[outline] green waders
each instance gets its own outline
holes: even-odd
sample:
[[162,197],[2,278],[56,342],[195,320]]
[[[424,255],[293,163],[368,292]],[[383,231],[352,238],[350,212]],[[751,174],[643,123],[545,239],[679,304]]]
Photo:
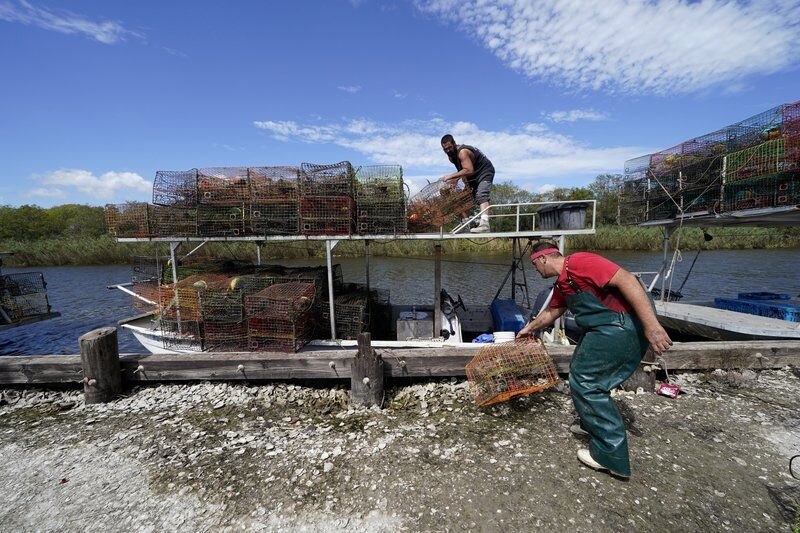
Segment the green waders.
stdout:
[[648,346],[641,323],[634,314],[614,311],[603,305],[593,293],[581,290],[571,279],[567,264],[567,281],[578,294],[565,296],[568,309],[573,313],[576,323],[585,330],[585,335],[575,349],[570,366],[569,380],[573,401],[581,422],[581,427],[589,433],[591,438],[589,449],[593,459],[614,473],[626,477],[631,474],[625,425],[609,391],[618,386],[636,370]]

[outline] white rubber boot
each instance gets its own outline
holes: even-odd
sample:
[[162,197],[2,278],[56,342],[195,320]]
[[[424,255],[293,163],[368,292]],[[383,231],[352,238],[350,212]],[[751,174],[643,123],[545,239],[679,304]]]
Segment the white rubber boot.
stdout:
[[580,461],[587,466],[593,469],[601,471],[607,471],[609,470],[598,463],[592,458],[589,449],[581,449],[577,451],[577,456]]
[[490,226],[488,221],[482,220],[481,220],[480,224],[469,231],[472,233],[486,233],[490,232]]

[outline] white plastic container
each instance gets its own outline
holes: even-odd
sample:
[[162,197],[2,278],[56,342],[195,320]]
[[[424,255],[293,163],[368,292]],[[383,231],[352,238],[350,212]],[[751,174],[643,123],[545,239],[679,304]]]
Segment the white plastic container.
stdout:
[[514,341],[516,334],[512,331],[501,331],[499,332],[494,332],[494,343],[501,343]]

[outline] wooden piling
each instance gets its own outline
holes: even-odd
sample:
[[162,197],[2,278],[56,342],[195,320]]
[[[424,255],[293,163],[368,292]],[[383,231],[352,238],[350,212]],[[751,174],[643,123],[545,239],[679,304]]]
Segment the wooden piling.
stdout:
[[78,342],[80,347],[85,399],[85,404],[104,403],[109,402],[118,396],[121,390],[121,373],[116,328],[111,327],[96,329],[80,337]]
[[384,396],[384,363],[381,356],[371,346],[371,335],[367,332],[358,334],[358,350],[351,365],[351,403],[368,407],[377,406],[382,407]]

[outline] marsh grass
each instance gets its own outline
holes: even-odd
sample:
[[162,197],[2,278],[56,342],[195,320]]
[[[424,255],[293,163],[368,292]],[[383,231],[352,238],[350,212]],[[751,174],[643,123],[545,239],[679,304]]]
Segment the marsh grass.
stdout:
[[[16,254],[5,259],[3,264],[12,267],[79,265],[128,264],[132,255],[166,255],[169,249],[165,243],[116,243],[112,237],[103,236],[92,238],[64,238],[27,241],[7,240],[0,243],[0,250]],[[800,247],[800,228],[724,228],[708,230],[715,238],[709,242],[704,242],[702,230],[696,228],[684,228],[680,233],[680,247],[684,250],[695,250],[702,246],[706,249],[763,249]],[[610,250],[660,251],[662,246],[662,235],[659,229],[611,226],[600,226],[595,235],[580,235],[567,238],[569,251],[586,250],[600,251]],[[511,253],[511,239],[481,240],[477,238],[441,241],[443,253],[483,255],[497,253]],[[387,241],[372,241],[371,254],[378,257],[431,256],[434,241],[391,240]],[[324,244],[320,242],[297,242],[269,243],[264,249],[266,259],[304,259],[324,257]],[[201,250],[203,255],[217,258],[251,260],[256,258],[255,248],[252,243],[210,243]],[[363,254],[364,245],[362,241],[341,241],[334,252],[339,257],[357,257]],[[674,248],[679,237],[673,236],[671,240]]]

